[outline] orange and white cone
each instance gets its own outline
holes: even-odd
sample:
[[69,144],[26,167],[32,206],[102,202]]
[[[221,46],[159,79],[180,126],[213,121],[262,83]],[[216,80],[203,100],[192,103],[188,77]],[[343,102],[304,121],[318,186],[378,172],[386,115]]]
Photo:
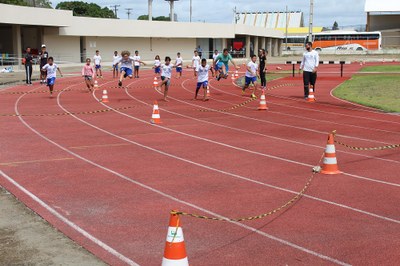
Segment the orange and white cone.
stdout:
[[184,240],[183,231],[180,224],[180,220],[179,215],[175,214],[171,214],[169,224],[164,253],[164,256],[162,262],[162,266],[189,266]]
[[153,111],[151,121],[152,124],[159,124],[161,123],[160,114],[159,110],[158,103],[159,102],[155,101],[153,107]]
[[158,88],[159,87],[159,83],[158,82],[157,77],[154,77],[153,86],[154,88]]
[[209,98],[211,97],[209,88],[207,85],[206,92],[206,97]]
[[235,79],[238,79],[239,77],[238,71],[235,71]]
[[342,173],[338,168],[336,155],[334,141],[334,134],[330,133],[328,137],[327,145],[325,151],[321,173],[324,174],[338,174]]
[[307,102],[315,102],[316,100],[315,98],[313,86],[311,85],[309,89],[309,94],[307,100]]
[[268,110],[268,109],[266,101],[265,91],[263,90],[261,95],[260,98],[260,104],[258,108],[258,110]]
[[109,102],[108,98],[108,94],[107,90],[104,89],[103,91],[102,100],[103,103],[108,103]]
[[235,78],[235,74],[232,74],[231,77],[231,78],[234,82]]
[[94,89],[98,89],[99,85],[98,86],[98,82],[99,81],[95,80],[94,85]]

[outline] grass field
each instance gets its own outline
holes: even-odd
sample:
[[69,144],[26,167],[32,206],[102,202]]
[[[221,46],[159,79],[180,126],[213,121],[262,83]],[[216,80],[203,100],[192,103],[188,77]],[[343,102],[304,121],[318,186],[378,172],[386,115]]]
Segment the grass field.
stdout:
[[[349,80],[345,82],[336,89],[334,90],[333,94],[337,97],[356,103],[371,107],[377,108],[389,112],[400,112],[400,75],[390,74],[383,75],[377,74],[371,74],[369,75],[355,75]],[[400,66],[373,66],[362,69],[363,72],[400,72]]]

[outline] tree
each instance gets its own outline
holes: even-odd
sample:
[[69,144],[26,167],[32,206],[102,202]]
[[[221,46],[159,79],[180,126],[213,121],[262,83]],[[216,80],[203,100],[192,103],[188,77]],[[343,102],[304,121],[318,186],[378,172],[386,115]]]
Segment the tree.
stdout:
[[0,3],[5,4],[17,5],[22,6],[30,6],[46,8],[52,8],[51,3],[50,1],[46,0],[0,0]]
[[72,1],[68,2],[61,2],[57,4],[56,9],[68,10],[72,10],[74,16],[94,17],[107,18],[116,18],[116,17],[113,11],[106,7],[102,8],[98,5],[94,3],[89,3],[78,1]]
[[[162,16],[158,16],[160,17],[153,17],[153,21],[170,21],[170,17]],[[148,20],[149,18],[149,16],[147,15],[142,15],[138,17],[137,20]]]
[[339,28],[338,23],[335,21],[333,25],[332,30],[338,30]]

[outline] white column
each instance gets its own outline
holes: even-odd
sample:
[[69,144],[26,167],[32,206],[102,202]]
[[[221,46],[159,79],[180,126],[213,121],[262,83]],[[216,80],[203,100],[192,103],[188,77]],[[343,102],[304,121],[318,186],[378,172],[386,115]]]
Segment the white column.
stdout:
[[17,60],[18,68],[21,69],[22,48],[21,30],[21,26],[19,25],[14,25],[12,26],[13,38],[13,53],[17,58]]
[[272,38],[268,38],[267,43],[268,56],[269,56],[271,57],[273,52],[272,49]]
[[250,49],[251,37],[252,36],[248,35],[246,37],[246,52],[245,57],[248,58],[250,57]]
[[259,45],[259,37],[257,36],[255,36],[254,41],[254,54],[257,55],[258,55]]
[[153,0],[148,0],[148,13],[149,19],[148,17],[149,21],[152,21],[152,4]]
[[174,21],[174,1],[170,1],[170,20],[173,21]]
[[267,38],[263,37],[261,39],[261,47],[262,49],[266,49],[266,39]]

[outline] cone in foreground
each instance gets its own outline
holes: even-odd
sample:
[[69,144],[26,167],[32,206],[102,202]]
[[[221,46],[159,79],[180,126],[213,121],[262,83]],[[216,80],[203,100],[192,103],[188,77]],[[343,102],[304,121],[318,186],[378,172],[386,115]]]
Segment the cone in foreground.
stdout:
[[238,71],[236,69],[235,74],[235,79],[238,79],[239,77]]
[[170,218],[168,230],[164,252],[164,256],[162,262],[162,266],[189,266],[184,240],[183,231],[181,227],[179,215],[171,213]]
[[327,145],[325,151],[321,173],[324,174],[339,174],[343,172],[339,171],[336,156],[334,141],[334,134],[330,133],[328,137]]
[[98,87],[98,82],[96,79],[94,82],[94,88],[97,89],[98,89],[99,85]]
[[104,103],[108,103],[109,102],[108,93],[106,89],[103,90],[102,101]]
[[161,123],[160,114],[159,110],[158,103],[159,102],[155,101],[153,107],[153,111],[151,121],[152,124],[159,124]]
[[206,92],[206,97],[209,98],[211,97],[209,88],[207,85]]
[[258,110],[268,110],[268,109],[266,101],[265,91],[263,89],[260,99],[260,104],[258,108]]
[[307,102],[314,102],[316,101],[314,93],[314,87],[311,85],[309,89],[309,96],[308,94]]

